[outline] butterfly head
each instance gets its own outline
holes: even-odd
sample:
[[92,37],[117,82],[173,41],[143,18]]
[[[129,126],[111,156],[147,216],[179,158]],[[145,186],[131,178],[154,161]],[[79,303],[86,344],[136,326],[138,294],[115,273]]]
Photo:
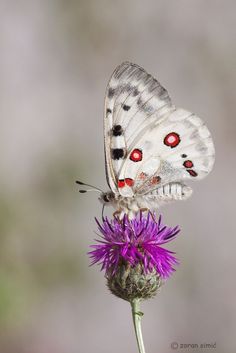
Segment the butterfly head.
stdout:
[[113,202],[115,199],[115,194],[111,191],[107,191],[109,192],[102,192],[99,198],[99,199],[102,203],[103,204],[107,204]]
[[[93,191],[99,192],[100,194],[99,198],[98,198],[103,205],[103,206],[114,203],[116,201],[116,197],[115,193],[110,190],[110,191],[105,192],[99,188],[96,187],[90,184],[85,183],[79,180],[76,180],[76,185],[77,183],[80,187],[79,192],[84,194],[85,193]],[[81,187],[82,185],[82,189]],[[88,188],[89,186],[89,190]]]

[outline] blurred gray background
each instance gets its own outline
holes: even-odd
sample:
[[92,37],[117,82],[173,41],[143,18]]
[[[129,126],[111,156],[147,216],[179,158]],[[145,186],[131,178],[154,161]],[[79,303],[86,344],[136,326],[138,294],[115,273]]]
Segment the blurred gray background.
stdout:
[[0,6],[0,209],[0,353],[100,353],[137,352],[129,304],[108,294],[103,275],[97,266],[89,268],[89,260],[86,254],[95,236],[96,227],[93,217],[101,215],[101,207],[96,194],[80,195],[74,182],[78,178],[106,189],[103,149],[103,103],[106,84],[115,66],[126,60],[135,62],[157,77],[168,90],[176,105],[193,111],[205,120],[214,138],[216,149],[216,163],[213,171],[205,181],[194,184],[194,195],[190,200],[163,208],[164,220],[169,225],[181,224],[181,236],[168,247],[177,252],[181,265],[156,298],[143,304],[143,329],[147,353],[171,352],[171,342],[190,344],[217,343],[214,349],[193,349],[194,352],[235,352],[236,307],[235,294],[236,237],[233,222],[235,215],[235,105],[236,3],[232,0],[180,0],[159,1],[155,0],[87,1],[77,0],[1,1]]

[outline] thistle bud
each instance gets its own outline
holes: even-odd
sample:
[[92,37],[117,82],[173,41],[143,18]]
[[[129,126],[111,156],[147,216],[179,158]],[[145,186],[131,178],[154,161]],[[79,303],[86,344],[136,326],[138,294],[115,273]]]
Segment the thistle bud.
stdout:
[[150,272],[146,272],[142,263],[139,263],[132,267],[129,262],[126,261],[119,265],[116,270],[114,274],[111,269],[106,275],[107,281],[107,285],[112,294],[118,297],[130,302],[136,299],[142,299],[142,300],[154,297],[159,289],[163,282],[159,273],[154,269]]

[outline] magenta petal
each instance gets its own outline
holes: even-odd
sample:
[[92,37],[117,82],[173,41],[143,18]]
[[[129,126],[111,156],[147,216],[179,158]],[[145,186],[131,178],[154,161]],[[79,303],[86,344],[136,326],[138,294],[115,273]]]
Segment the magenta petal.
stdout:
[[106,273],[110,271],[115,272],[121,260],[129,262],[132,267],[142,262],[145,273],[154,269],[160,274],[162,278],[167,278],[175,271],[174,266],[178,264],[178,260],[175,258],[174,253],[161,247],[161,246],[175,238],[180,231],[179,226],[174,227],[170,227],[163,225],[161,216],[155,220],[155,214],[148,213],[147,218],[140,212],[135,219],[129,220],[127,215],[124,215],[123,219],[114,218],[110,220],[107,217],[103,219],[101,223],[95,218],[99,230],[102,235],[102,240],[97,240],[97,244],[91,246],[92,250],[88,253],[92,261],[91,265],[97,263],[102,265],[101,269],[106,271]]

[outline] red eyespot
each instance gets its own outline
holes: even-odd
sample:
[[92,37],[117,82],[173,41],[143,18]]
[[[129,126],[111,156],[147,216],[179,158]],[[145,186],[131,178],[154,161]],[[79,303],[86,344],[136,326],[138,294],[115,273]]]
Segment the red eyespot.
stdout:
[[193,162],[190,160],[186,160],[183,164],[185,168],[192,168],[193,166]]
[[139,149],[135,149],[131,152],[130,156],[130,160],[132,160],[134,162],[138,162],[142,160],[142,151]]
[[125,181],[123,180],[118,180],[118,188],[123,188],[125,185]]
[[176,132],[172,132],[168,134],[167,134],[164,139],[164,143],[165,145],[170,147],[173,148],[177,146],[180,143],[181,139],[180,141],[180,137]]
[[130,186],[129,187],[133,186],[134,182],[134,180],[130,178],[126,178],[125,181],[126,185]]

